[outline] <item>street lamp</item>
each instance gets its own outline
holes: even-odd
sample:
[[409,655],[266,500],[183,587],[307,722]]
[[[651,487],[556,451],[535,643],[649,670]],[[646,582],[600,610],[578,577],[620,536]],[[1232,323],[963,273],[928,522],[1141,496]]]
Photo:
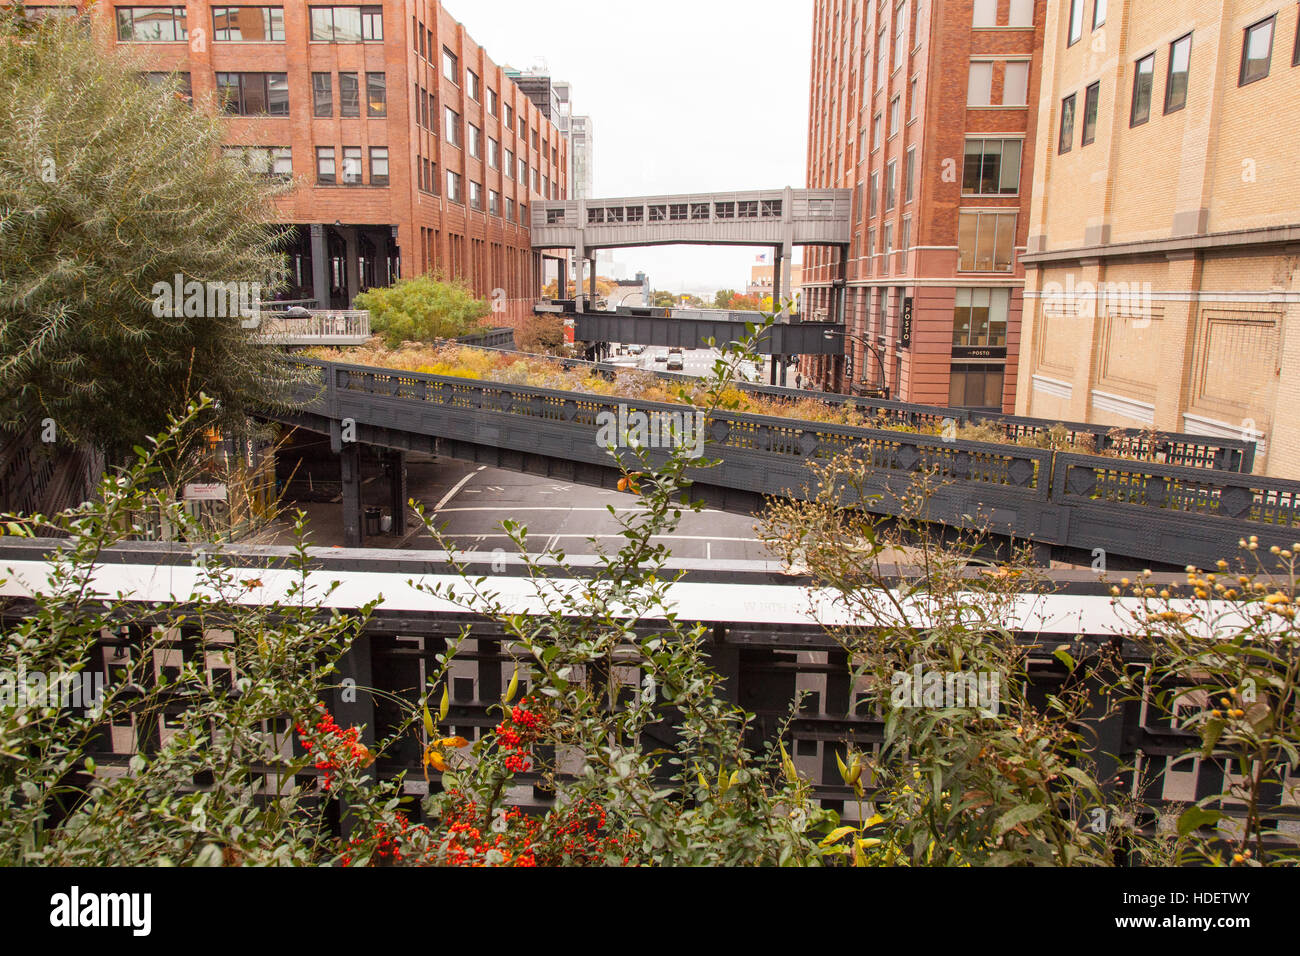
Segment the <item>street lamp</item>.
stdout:
[[[869,396],[888,400],[889,396],[884,359],[879,349],[864,338],[847,332],[826,329],[823,333],[825,339],[829,341],[833,336],[838,335],[850,340],[861,343],[866,350],[875,356],[879,367],[879,387],[872,390],[879,392],[878,396]],[[846,355],[846,376],[848,380],[851,394],[853,387],[853,354],[850,348]]]

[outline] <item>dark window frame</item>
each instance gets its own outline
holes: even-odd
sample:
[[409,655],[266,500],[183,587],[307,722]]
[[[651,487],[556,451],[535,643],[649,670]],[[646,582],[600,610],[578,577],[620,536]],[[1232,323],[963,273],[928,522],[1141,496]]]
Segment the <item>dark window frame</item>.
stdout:
[[[284,7],[279,5],[251,4],[225,4],[211,7],[213,26],[213,43],[285,43]],[[227,27],[217,27],[217,15],[231,10],[258,9],[264,12],[264,20],[270,37],[260,40],[240,39],[231,39],[229,34],[232,29],[227,19]],[[279,37],[275,36],[277,24],[273,12],[279,11]],[[228,35],[224,38],[220,35],[224,32]]]
[[[1130,111],[1130,128],[1134,128],[1149,122],[1154,91],[1154,84],[1156,52],[1152,52],[1134,61],[1134,74],[1131,92]],[[1144,73],[1142,68],[1143,64],[1149,62],[1150,70],[1145,74],[1148,79],[1148,86],[1146,92],[1145,114],[1138,118],[1139,92]]]
[[[310,42],[342,43],[365,42],[384,42],[383,17],[383,6],[378,4],[326,4],[308,6],[308,36]],[[357,40],[339,39],[335,16],[338,10],[358,10],[359,28],[359,36]],[[323,14],[329,12],[329,38],[317,36],[317,14]],[[376,21],[380,27],[377,32],[373,29]]]
[[[368,147],[370,170],[370,185],[375,186],[390,186],[390,176],[391,170],[389,148],[385,146],[372,146]],[[385,172],[377,175],[374,171],[377,159],[384,165]]]
[[[326,72],[312,72],[312,86],[313,118],[332,118],[334,114],[333,79],[333,74]],[[324,83],[323,88],[319,82],[323,77]],[[326,97],[322,106],[322,96]]]
[[[1169,50],[1169,61],[1167,65],[1165,94],[1163,111],[1165,115],[1176,112],[1185,108],[1190,84],[1190,53],[1193,33],[1189,32],[1171,43]],[[1184,80],[1181,95],[1181,100],[1176,106],[1171,105],[1172,101],[1175,55],[1176,48],[1185,40],[1187,44],[1187,64],[1184,74]]]
[[[1096,81],[1085,88],[1084,114],[1081,126],[1081,147],[1088,145],[1095,142],[1099,115],[1100,81]],[[1091,134],[1089,129],[1091,124]]]
[[1073,136],[1076,112],[1076,93],[1073,93],[1061,100],[1061,112],[1057,151],[1059,156],[1070,152],[1073,146]]
[[[1083,6],[1084,0],[1070,0],[1070,5],[1067,23],[1067,48],[1071,47],[1081,39],[1083,31]],[[1077,18],[1078,30],[1075,34],[1076,16],[1077,10]]]
[[[386,76],[386,72],[366,72],[366,84],[365,101],[367,118],[387,117]],[[376,87],[374,78],[378,78],[379,82]],[[379,95],[378,99],[374,98],[377,91]],[[379,104],[377,109],[375,103]]]
[[[1243,38],[1238,87],[1245,86],[1265,78],[1271,73],[1271,58],[1276,37],[1276,25],[1277,14],[1275,13],[1243,29]],[[1265,64],[1263,72],[1247,79],[1246,73],[1248,61],[1247,56],[1251,32],[1267,24],[1269,28],[1269,43],[1267,53],[1263,59]]]
[[[335,146],[316,146],[315,150],[316,158],[316,184],[329,185],[337,184],[338,172]],[[330,174],[322,174],[322,161],[327,158],[333,170]],[[328,157],[324,157],[323,153],[328,153]]]
[[[222,98],[221,109],[224,114],[246,117],[269,117],[282,118],[290,115],[287,73],[275,72],[240,71],[216,71],[218,95]],[[248,79],[254,77],[260,79],[262,100],[266,107],[264,111],[250,112],[246,106]],[[283,112],[277,112],[272,110],[272,77],[280,77],[283,84]],[[222,97],[222,91],[230,85],[220,82],[222,77],[237,77],[237,96],[232,99]],[[231,109],[232,102],[237,109]]]
[[[361,82],[358,72],[352,71],[342,71],[338,73],[339,83],[339,118],[361,118]],[[348,81],[352,84],[349,99]]]
[[[189,41],[188,30],[187,9],[185,5],[169,4],[153,4],[151,5],[125,6],[114,8],[117,42],[138,43],[185,43]],[[135,13],[142,10],[158,11],[171,10],[172,39],[138,39],[135,35]],[[123,36],[124,13],[126,23],[131,34],[128,38]]]

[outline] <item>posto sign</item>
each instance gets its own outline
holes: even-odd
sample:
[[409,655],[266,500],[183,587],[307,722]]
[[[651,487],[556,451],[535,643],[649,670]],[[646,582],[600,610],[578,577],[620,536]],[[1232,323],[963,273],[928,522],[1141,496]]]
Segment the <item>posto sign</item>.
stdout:
[[903,301],[900,322],[899,348],[910,348],[912,338],[913,318],[913,298],[907,296]]

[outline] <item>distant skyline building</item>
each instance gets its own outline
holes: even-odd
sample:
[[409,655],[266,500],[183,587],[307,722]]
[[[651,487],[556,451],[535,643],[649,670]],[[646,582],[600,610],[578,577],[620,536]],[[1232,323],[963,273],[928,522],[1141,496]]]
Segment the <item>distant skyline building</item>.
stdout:
[[534,103],[545,117],[555,123],[569,147],[567,194],[569,198],[588,198],[592,195],[591,178],[591,165],[592,125],[590,116],[574,116],[572,112],[572,85],[568,82],[556,80],[551,76],[548,66],[543,62],[527,70],[520,70],[507,66],[505,72]]

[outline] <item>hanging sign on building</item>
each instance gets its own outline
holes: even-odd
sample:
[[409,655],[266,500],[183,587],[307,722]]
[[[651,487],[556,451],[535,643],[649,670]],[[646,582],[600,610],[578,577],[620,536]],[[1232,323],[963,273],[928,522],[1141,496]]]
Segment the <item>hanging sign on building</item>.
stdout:
[[913,298],[906,296],[903,300],[900,322],[900,330],[899,347],[904,348],[910,348],[912,338],[913,318]]

